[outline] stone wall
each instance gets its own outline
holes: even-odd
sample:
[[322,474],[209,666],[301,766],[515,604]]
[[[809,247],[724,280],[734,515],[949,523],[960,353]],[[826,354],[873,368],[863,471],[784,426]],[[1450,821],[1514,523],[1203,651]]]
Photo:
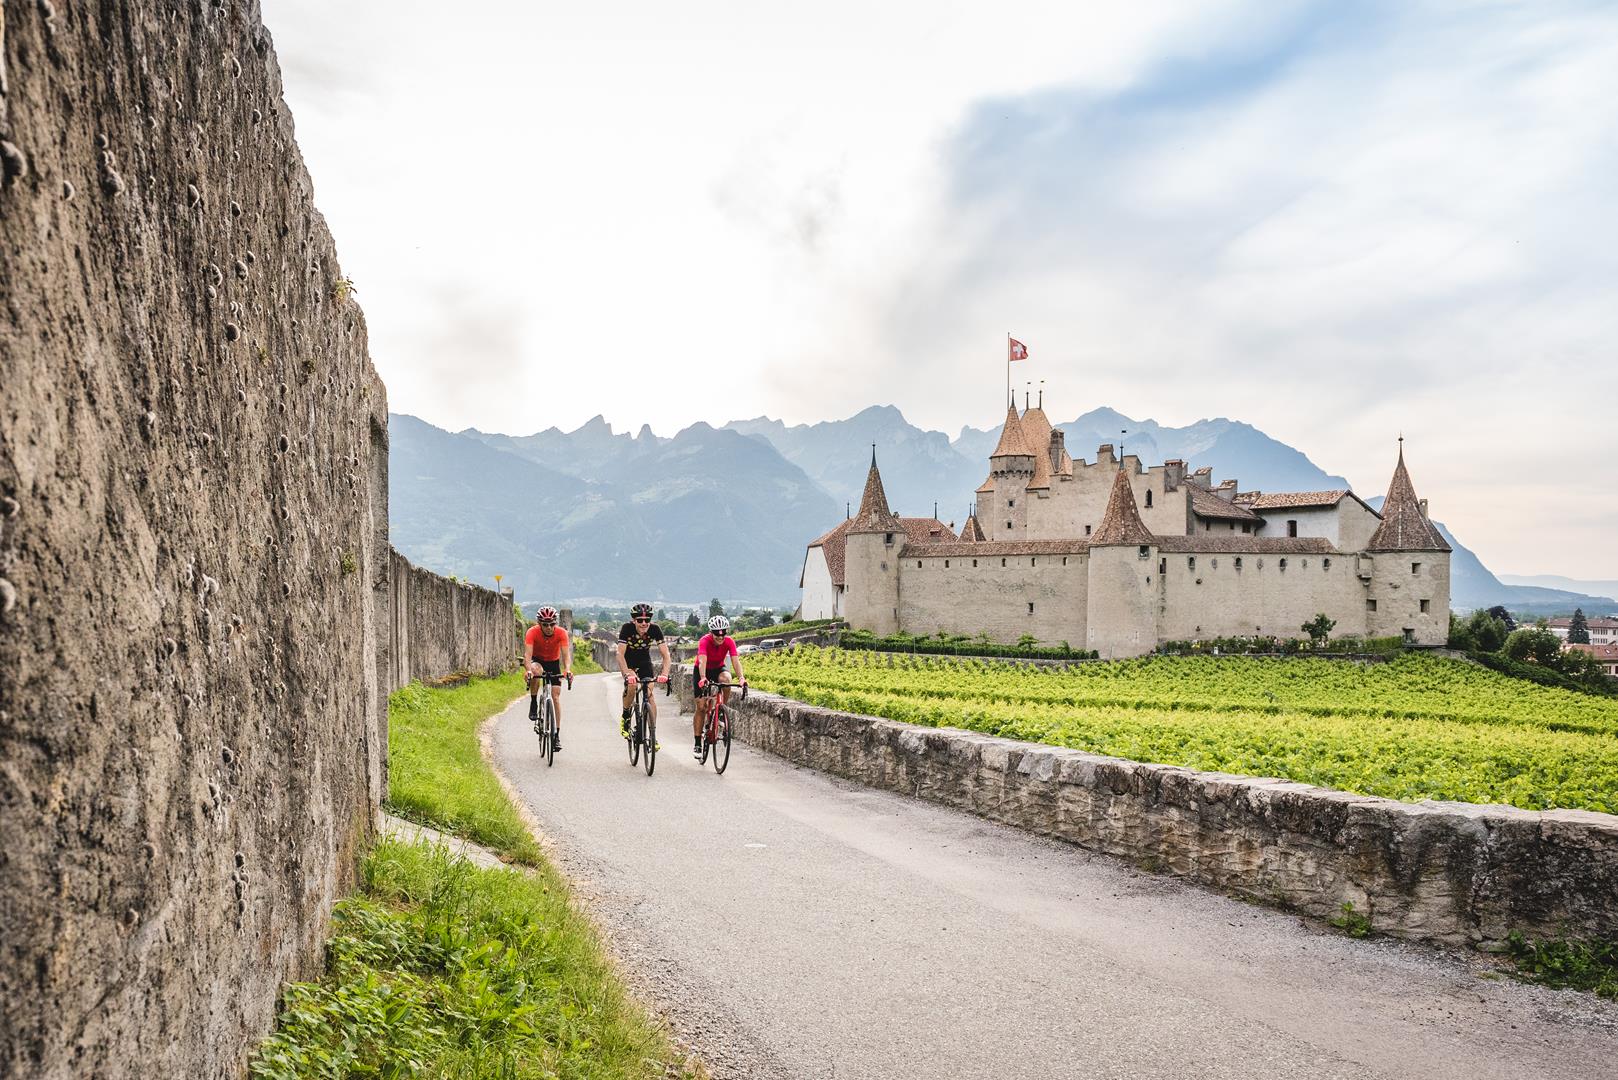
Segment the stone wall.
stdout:
[[253,3],[5,2],[0,58],[0,773],[0,1075],[36,1077],[237,1076],[255,1040],[269,1028],[282,984],[319,973],[330,906],[350,887],[380,793],[384,695],[375,664],[388,578],[385,393],[368,360],[364,319],[350,296],[297,149],[270,41]]
[[388,582],[390,619],[381,663],[383,681],[391,691],[418,679],[431,679],[454,673],[493,674],[519,666],[522,647],[510,595],[449,579],[415,566],[394,550]]
[[788,760],[879,788],[922,797],[1191,880],[1322,918],[1337,915],[1346,901],[1387,935],[1454,943],[1499,943],[1513,928],[1533,936],[1611,937],[1618,920],[1618,817],[1581,811],[1530,812],[1507,807],[1448,803],[1410,804],[1274,780],[1246,778],[1135,762],[946,729],[923,728],[804,705],[756,692],[738,706],[737,736]]
[[1084,647],[1088,588],[1088,556],[1077,552],[1070,554],[1032,555],[955,555],[948,557],[899,558],[899,625],[914,635],[944,633],[973,636],[983,632],[995,641],[1016,642],[1024,633],[1051,645],[1066,640],[1075,648]]

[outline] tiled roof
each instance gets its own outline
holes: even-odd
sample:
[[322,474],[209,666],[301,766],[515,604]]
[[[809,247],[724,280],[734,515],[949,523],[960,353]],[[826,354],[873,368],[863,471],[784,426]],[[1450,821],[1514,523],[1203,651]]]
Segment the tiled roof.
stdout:
[[1618,661],[1618,645],[1602,644],[1566,644],[1563,649],[1585,652],[1603,661]]
[[1136,505],[1127,471],[1121,467],[1117,473],[1100,526],[1089,540],[1092,546],[1123,544],[1149,544],[1155,542],[1156,538],[1142,521]]
[[[1618,629],[1618,619],[1602,617],[1589,617],[1586,621],[1588,629],[1594,629],[1609,630]],[[1555,628],[1570,628],[1572,619],[1563,617],[1548,619],[1548,626]]]
[[1346,488],[1337,490],[1272,493],[1252,493],[1248,504],[1255,510],[1290,508],[1334,506],[1346,496],[1352,494]]
[[1027,486],[1030,489],[1049,488],[1051,473],[1049,448],[1052,428],[1041,407],[1036,406],[1025,411],[1021,418],[1024,439],[1034,456],[1034,476]]
[[1365,550],[1375,552],[1431,551],[1450,552],[1452,548],[1423,513],[1403,460],[1401,444],[1397,465],[1382,510],[1382,522],[1367,543]]
[[[845,585],[845,560],[847,535],[853,530],[854,520],[847,520],[810,543],[807,548],[821,547],[834,585],[841,588]],[[894,518],[895,527],[893,531],[903,531],[906,544],[925,543],[957,543],[954,533],[943,523],[933,518]]]
[[992,474],[975,490],[975,494],[989,494],[994,492],[994,484]]
[[964,542],[986,542],[987,538],[974,515],[969,515],[962,529],[960,539]]
[[839,587],[844,585],[844,561],[846,536],[852,524],[852,519],[846,519],[834,528],[810,543],[808,548],[821,547],[833,584]]
[[1028,445],[1022,425],[1013,403],[1008,408],[1007,417],[995,450],[991,453],[990,458],[1012,455],[1032,456],[1034,452]]
[[1194,534],[1183,536],[1164,536],[1157,541],[1161,552],[1181,553],[1288,554],[1316,554],[1327,555],[1338,554],[1337,550],[1328,539],[1317,537],[1279,537],[1263,538],[1249,535],[1223,536]]
[[872,459],[859,510],[853,519],[853,530],[862,532],[877,531],[889,531],[897,528],[897,516],[892,513],[885,495],[873,448]]
[[914,543],[906,545],[900,553],[900,557],[976,556],[1049,555],[1082,554],[1088,551],[1090,544],[1082,539],[1063,540],[997,541],[938,543]]
[[1262,519],[1245,507],[1229,501],[1206,489],[1194,484],[1188,486],[1193,513],[1205,518],[1253,522],[1258,522]]
[[916,518],[900,517],[899,521],[908,542],[952,542],[957,540],[956,534],[946,525],[935,518]]

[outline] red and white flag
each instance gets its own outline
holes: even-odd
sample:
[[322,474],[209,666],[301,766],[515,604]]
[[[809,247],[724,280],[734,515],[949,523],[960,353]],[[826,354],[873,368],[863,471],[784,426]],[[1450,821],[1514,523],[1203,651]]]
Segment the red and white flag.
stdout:
[[1013,338],[1009,338],[1009,361],[1025,360],[1028,356],[1028,349],[1026,345]]

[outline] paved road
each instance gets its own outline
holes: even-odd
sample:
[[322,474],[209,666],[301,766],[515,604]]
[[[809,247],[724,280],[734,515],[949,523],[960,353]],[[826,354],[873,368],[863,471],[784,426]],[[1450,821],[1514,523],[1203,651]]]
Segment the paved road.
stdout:
[[522,701],[494,722],[495,758],[540,820],[565,870],[578,881],[632,978],[721,1077],[859,1078],[1075,1077],[1258,1078],[1618,1078],[1618,1004],[1494,978],[1482,960],[1383,941],[1353,941],[1268,911],[920,801],[858,788],[738,746],[724,777],[690,758],[689,717],[673,720],[672,698],[664,702],[664,750],[653,778],[630,768],[616,722],[616,676],[591,676],[566,695],[565,749],[549,771],[538,758]]

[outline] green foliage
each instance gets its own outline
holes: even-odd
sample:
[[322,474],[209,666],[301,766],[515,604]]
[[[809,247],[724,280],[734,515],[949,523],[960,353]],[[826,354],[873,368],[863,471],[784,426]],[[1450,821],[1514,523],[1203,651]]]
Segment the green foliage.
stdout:
[[1618,696],[1618,684],[1603,672],[1598,661],[1575,651],[1563,655],[1556,668],[1527,661],[1514,660],[1501,653],[1469,653],[1469,659],[1498,673],[1543,686],[1562,688],[1586,694],[1610,697]]
[[711,599],[709,606],[708,613],[710,618],[716,616],[725,614],[724,608],[718,598],[716,597]]
[[1580,644],[1589,645],[1590,641],[1587,620],[1581,608],[1576,608],[1570,621],[1569,631],[1566,639],[1569,644]]
[[1363,638],[1348,636],[1318,641],[1296,638],[1279,638],[1272,635],[1254,635],[1192,640],[1174,640],[1161,643],[1157,651],[1161,655],[1180,656],[1217,655],[1221,656],[1242,655],[1287,656],[1318,654],[1338,656],[1393,656],[1406,652],[1406,644],[1402,636],[1379,638]]
[[950,726],[1142,761],[1247,775],[1277,777],[1359,793],[1416,801],[1426,799],[1509,804],[1529,809],[1575,808],[1618,814],[1618,700],[1526,684],[1464,662],[1413,651],[1379,664],[1354,664],[1322,658],[1159,657],[1045,668],[1007,663],[802,647],[750,657],[747,670],[753,685],[821,706],[930,726]]
[[567,901],[565,885],[556,874],[480,869],[440,847],[383,840],[362,866],[362,891],[335,907],[326,977],[286,988],[277,1031],[262,1042],[249,1069],[254,1080],[304,1080],[308,1078],[589,1077],[624,1078],[681,1073],[680,1059],[660,1029],[624,993],[586,918]]
[[1040,647],[1033,645],[993,643],[984,633],[972,638],[948,635],[914,637],[903,633],[880,638],[866,631],[846,630],[840,635],[839,643],[843,649],[865,651],[1020,659],[1087,660],[1099,655],[1093,651],[1069,649],[1064,642],[1060,647]]
[[344,551],[341,555],[339,561],[339,567],[340,571],[343,576],[349,576],[356,572],[358,568],[358,563],[355,556],[352,552]]
[[1618,941],[1571,941],[1559,940],[1536,942],[1527,939],[1519,932],[1513,931],[1508,937],[1508,956],[1524,977],[1553,987],[1586,990],[1610,999],[1618,999]]
[[1535,663],[1556,670],[1560,668],[1561,641],[1553,632],[1541,626],[1512,630],[1500,651],[1508,659]]
[[604,669],[594,661],[590,641],[582,636],[575,636],[572,643],[574,652],[573,669],[576,674],[590,674],[601,673]]
[[1313,648],[1317,648],[1328,639],[1331,631],[1336,626],[1336,621],[1331,619],[1325,613],[1318,613],[1313,619],[1301,625],[1300,630],[1307,634]]
[[333,287],[333,299],[340,305],[346,302],[358,290],[351,278],[338,278]]
[[1451,614],[1449,647],[1466,651],[1497,652],[1504,644],[1509,631],[1506,623],[1489,611],[1476,610],[1464,621]]
[[1367,937],[1372,932],[1372,925],[1369,917],[1357,911],[1353,901],[1345,901],[1341,906],[1339,914],[1327,920],[1330,925],[1342,931],[1350,937],[1359,938]]
[[781,623],[777,625],[769,625],[755,629],[731,634],[737,641],[775,637],[803,630],[830,625],[833,620],[813,620]]
[[481,753],[478,730],[483,721],[523,694],[522,675],[513,672],[492,679],[474,678],[464,685],[449,689],[429,689],[416,682],[393,693],[389,699],[389,809],[403,817],[470,838],[518,862],[539,865],[540,850]]
[[701,627],[702,623],[697,611],[693,611],[688,614],[684,624],[686,627],[695,629]]

